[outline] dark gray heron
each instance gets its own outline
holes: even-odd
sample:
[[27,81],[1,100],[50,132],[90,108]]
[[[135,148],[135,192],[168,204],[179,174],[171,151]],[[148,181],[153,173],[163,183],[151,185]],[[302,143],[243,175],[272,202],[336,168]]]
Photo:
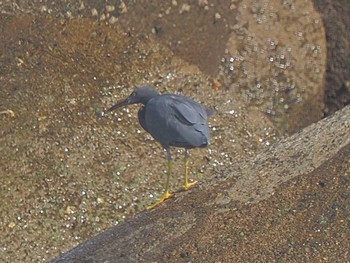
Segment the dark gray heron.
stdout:
[[184,148],[185,152],[184,157],[185,175],[183,187],[186,190],[197,182],[188,182],[189,164],[189,157],[188,150],[197,147],[206,147],[210,141],[210,137],[207,118],[213,114],[212,110],[204,106],[185,96],[174,94],[164,94],[160,95],[157,91],[150,87],[136,87],[129,97],[117,103],[106,111],[109,112],[121,107],[128,105],[141,103],[143,105],[138,112],[138,118],[140,123],[144,130],[151,134],[154,139],[159,142],[166,151],[166,155],[168,162],[167,176],[164,195],[157,202],[146,208],[151,209],[167,200],[175,195],[170,192],[170,178],[172,171],[172,158],[170,150],[171,146]]

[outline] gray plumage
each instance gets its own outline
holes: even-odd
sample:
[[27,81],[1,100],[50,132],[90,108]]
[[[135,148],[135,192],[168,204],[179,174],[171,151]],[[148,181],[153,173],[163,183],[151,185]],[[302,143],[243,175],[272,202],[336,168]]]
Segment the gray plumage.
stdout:
[[155,89],[148,87],[136,87],[130,96],[112,106],[108,111],[111,111],[123,106],[140,103],[142,106],[138,112],[138,118],[141,125],[148,133],[166,149],[168,164],[168,170],[165,191],[161,199],[146,208],[151,209],[167,200],[175,195],[170,192],[170,177],[172,170],[172,160],[170,150],[170,146],[185,148],[185,172],[183,188],[186,190],[196,183],[196,181],[190,183],[188,179],[189,162],[188,159],[189,156],[187,150],[197,147],[206,147],[210,141],[210,136],[207,121],[208,117],[212,115],[213,111],[185,96],[173,94],[166,94],[160,95]]
[[211,110],[189,98],[181,95],[173,94],[165,94],[161,95],[156,91],[149,87],[139,87],[134,89],[133,93],[127,98],[111,107],[108,111],[127,105],[140,103],[143,104],[138,113],[139,122],[144,129],[151,134],[153,138],[159,142],[166,150],[171,146],[180,147],[187,149],[198,147],[206,147],[210,142],[210,136],[207,121],[208,117],[213,113]]

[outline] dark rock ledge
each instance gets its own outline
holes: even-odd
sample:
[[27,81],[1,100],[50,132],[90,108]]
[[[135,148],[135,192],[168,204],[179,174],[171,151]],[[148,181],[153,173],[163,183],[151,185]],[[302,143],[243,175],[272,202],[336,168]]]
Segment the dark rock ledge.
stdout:
[[166,260],[170,262],[254,262],[258,259],[268,263],[278,259],[284,262],[315,262],[320,260],[344,262],[350,259],[350,220],[350,105],[332,115],[277,143],[268,150],[262,151],[253,158],[239,161],[223,176],[217,176],[199,184],[190,191],[178,193],[176,197],[152,211],[142,212],[129,221],[104,232],[56,258],[51,262],[162,262]]

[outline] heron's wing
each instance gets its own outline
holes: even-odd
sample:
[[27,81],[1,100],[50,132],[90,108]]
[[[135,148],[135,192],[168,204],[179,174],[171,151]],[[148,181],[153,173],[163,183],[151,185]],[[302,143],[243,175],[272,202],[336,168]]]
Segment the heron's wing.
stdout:
[[207,114],[205,108],[201,105],[188,98],[179,95],[167,94],[155,98],[149,101],[146,107],[146,119],[148,132],[166,148],[169,146],[173,146],[189,148],[205,146],[209,143],[209,131],[207,123]]
[[170,106],[173,111],[174,116],[178,122],[174,123],[173,128],[178,133],[178,137],[177,141],[173,143],[174,145],[184,143],[188,144],[187,148],[188,147],[197,147],[204,146],[208,144],[210,139],[208,126],[207,121],[207,112],[205,107],[198,103],[186,97],[180,96],[173,96],[173,100]]
[[194,101],[186,97],[185,97],[179,95],[175,96],[172,96],[172,100],[169,104],[170,107],[173,111],[173,113],[176,119],[177,119],[182,123],[186,125],[193,125],[202,123],[206,123],[207,117],[207,111],[205,107]]
[[193,107],[190,106],[185,103],[180,103],[182,104],[174,105],[172,106],[174,117],[183,124],[185,125],[189,125],[190,126],[195,124],[198,123],[200,117]]

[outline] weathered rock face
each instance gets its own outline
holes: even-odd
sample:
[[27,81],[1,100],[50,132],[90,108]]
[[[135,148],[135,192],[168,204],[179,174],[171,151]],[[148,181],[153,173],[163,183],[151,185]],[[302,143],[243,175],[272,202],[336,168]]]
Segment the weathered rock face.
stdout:
[[[164,181],[164,161],[162,149],[137,125],[135,106],[101,118],[101,111],[120,98],[128,94],[133,85],[153,85],[161,92],[182,92],[217,110],[210,120],[212,143],[209,150],[191,151],[192,171],[191,177],[204,183],[191,190],[191,195],[181,193],[162,208],[163,224],[170,226],[168,230],[173,238],[161,243],[155,225],[142,226],[141,221],[158,220],[158,211],[139,214],[135,219],[117,229],[118,235],[131,236],[128,226],[138,226],[146,241],[139,240],[133,251],[121,246],[119,251],[106,238],[113,238],[114,229],[91,242],[101,239],[110,253],[128,251],[125,260],[135,256],[135,251],[146,257],[145,250],[156,260],[155,247],[175,260],[189,261],[190,257],[211,259],[209,254],[216,255],[215,249],[219,246],[223,255],[236,244],[242,253],[235,254],[237,258],[248,258],[250,252],[269,251],[280,257],[291,255],[301,241],[317,256],[322,225],[341,242],[343,219],[336,214],[345,209],[346,191],[337,203],[333,201],[343,189],[336,183],[347,185],[346,177],[320,177],[325,159],[298,159],[298,154],[285,160],[300,160],[290,167],[282,156],[298,150],[286,142],[270,148],[284,134],[291,133],[321,118],[324,101],[324,78],[328,97],[340,101],[329,113],[346,104],[349,73],[349,1],[314,1],[318,14],[310,1],[233,1],[229,4],[222,1],[194,1],[188,4],[176,1],[109,1],[82,0],[42,1],[0,1],[0,65],[0,183],[1,213],[4,217],[0,225],[2,245],[1,262],[33,262],[46,261],[140,212],[162,192]],[[314,232],[306,227],[302,241],[297,238],[305,220],[312,217],[315,221],[308,221]],[[173,190],[182,183],[182,176],[173,176]],[[290,225],[291,236],[275,237]],[[183,174],[180,159],[174,167],[175,174]],[[172,229],[173,222],[186,222],[183,228]],[[313,176],[298,176],[301,167]],[[197,212],[195,199],[205,202]],[[324,169],[339,171],[329,162]],[[96,255],[107,252],[95,245]],[[343,157],[334,153],[334,164]],[[339,251],[329,245],[333,256]],[[322,206],[329,199],[334,206]],[[318,151],[324,156],[325,147]],[[340,164],[339,173],[346,169]],[[210,221],[215,222],[215,228],[211,228]],[[232,216],[227,207],[235,210]],[[314,134],[322,139],[322,132]],[[182,206],[172,206],[180,202]],[[334,195],[330,200],[327,194]]]
[[[218,3],[212,5],[207,1],[203,1],[201,5],[191,4],[190,9],[185,12],[181,12],[181,5],[175,6],[168,2],[160,2],[147,6],[132,4],[128,16],[121,16],[122,25],[125,30],[131,30],[137,34],[146,34],[153,29],[158,40],[168,46],[179,57],[199,67],[201,71],[207,74],[219,82],[222,89],[233,98],[239,98],[244,101],[245,107],[255,107],[271,117],[273,122],[283,134],[290,134],[322,118],[324,105],[324,75],[326,68],[326,38],[320,15],[315,10],[311,1],[297,1],[293,2],[277,1],[264,1],[244,0],[224,3]],[[152,14],[144,17],[144,12]],[[191,26],[197,26],[195,31]]]
[[330,117],[308,127],[298,133],[275,144],[269,151],[265,151],[248,160],[242,160],[233,165],[224,177],[210,179],[191,192],[179,194],[176,199],[171,200],[153,211],[141,213],[131,220],[117,227],[108,230],[52,261],[53,262],[129,262],[136,261],[161,262],[165,260],[172,262],[219,262],[242,262],[259,260],[268,261],[276,260],[300,262],[326,258],[330,261],[346,261],[350,259],[349,250],[350,246],[348,220],[350,204],[350,105]]
[[314,0],[314,7],[320,12],[326,32],[327,42],[327,67],[325,91],[326,114],[330,114],[350,103],[350,46],[349,42],[350,20],[349,11],[350,13],[350,6],[349,1],[345,0],[336,1],[328,0]]

